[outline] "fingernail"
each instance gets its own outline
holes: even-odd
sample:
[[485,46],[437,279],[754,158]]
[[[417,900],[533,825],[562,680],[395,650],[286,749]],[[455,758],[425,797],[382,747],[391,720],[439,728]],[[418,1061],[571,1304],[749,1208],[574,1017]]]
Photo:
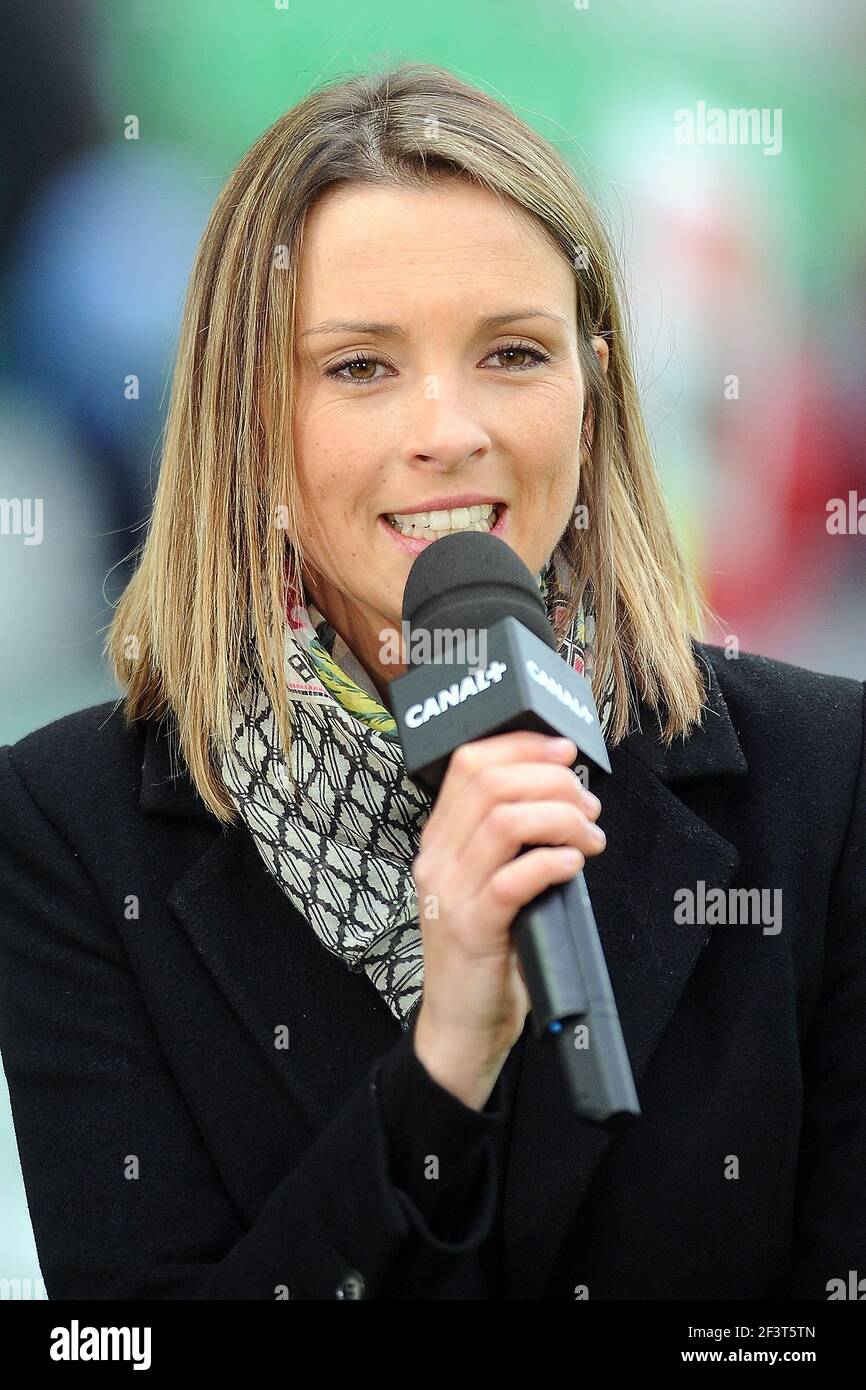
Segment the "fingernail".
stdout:
[[588,807],[594,811],[600,811],[601,805],[599,798],[592,793],[587,789],[583,787],[583,793]]

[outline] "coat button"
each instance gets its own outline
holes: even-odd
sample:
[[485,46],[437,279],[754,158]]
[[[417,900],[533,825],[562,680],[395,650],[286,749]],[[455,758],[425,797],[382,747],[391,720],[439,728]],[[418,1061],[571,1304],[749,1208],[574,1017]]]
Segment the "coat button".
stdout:
[[365,1282],[362,1275],[356,1270],[347,1270],[335,1292],[335,1297],[340,1300],[349,1299],[360,1299],[364,1298]]

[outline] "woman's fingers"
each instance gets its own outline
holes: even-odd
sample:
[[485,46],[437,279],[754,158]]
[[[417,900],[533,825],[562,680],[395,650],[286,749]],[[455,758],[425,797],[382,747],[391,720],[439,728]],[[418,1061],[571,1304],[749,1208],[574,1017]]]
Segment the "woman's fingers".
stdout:
[[580,855],[574,871],[583,866],[586,858],[601,853],[607,843],[604,834],[579,806],[564,801],[539,800],[529,801],[499,802],[488,811],[466,843],[459,870],[466,893],[473,896],[484,893],[489,880],[503,865],[516,857],[523,846],[536,845],[573,847]]
[[487,897],[491,904],[513,916],[554,882],[569,881],[581,867],[581,853],[569,847],[561,847],[533,849],[504,865],[493,874],[486,888]]
[[568,800],[592,818],[600,813],[600,803],[584,789],[569,765],[564,765],[562,759],[530,760],[525,753],[522,760],[487,760],[474,767],[458,766],[451,781],[451,765],[438,800],[422,834],[424,848],[435,849],[439,840],[446,837],[450,843],[459,843],[471,835],[481,820],[497,804],[504,801],[539,800]]
[[464,801],[467,786],[482,769],[522,763],[542,763],[548,765],[570,764],[576,756],[576,746],[570,741],[559,745],[558,741],[534,731],[512,731],[507,733],[473,741],[460,746],[450,758],[444,779],[434,809],[446,817],[459,810]]
[[[451,1038],[450,1046],[460,1052],[462,1038],[480,1039],[489,1056],[514,1044],[529,1006],[525,982],[515,966],[516,951],[509,929],[518,910],[550,885],[573,877],[588,855],[602,852],[604,837],[593,838],[593,821],[601,806],[595,798],[590,801],[571,769],[577,750],[572,742],[558,749],[537,733],[515,732],[465,745],[452,757],[439,795],[421,837],[421,848],[413,866],[419,901],[426,904],[420,917],[425,969],[424,1020],[436,1020],[437,1033]],[[435,911],[426,916],[427,899],[435,900]]]

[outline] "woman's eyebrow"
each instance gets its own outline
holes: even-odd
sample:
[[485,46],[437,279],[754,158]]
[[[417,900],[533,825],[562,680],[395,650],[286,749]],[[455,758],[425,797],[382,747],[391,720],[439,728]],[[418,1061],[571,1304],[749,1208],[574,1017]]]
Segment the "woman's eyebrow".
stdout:
[[[384,323],[344,321],[329,319],[303,331],[300,336],[304,338],[314,335],[350,332],[401,338],[406,336],[405,331],[400,325]],[[512,310],[480,319],[477,325],[478,330],[492,329],[511,322],[535,318],[544,318],[558,323],[567,328],[569,324],[563,316],[544,309],[531,307]]]

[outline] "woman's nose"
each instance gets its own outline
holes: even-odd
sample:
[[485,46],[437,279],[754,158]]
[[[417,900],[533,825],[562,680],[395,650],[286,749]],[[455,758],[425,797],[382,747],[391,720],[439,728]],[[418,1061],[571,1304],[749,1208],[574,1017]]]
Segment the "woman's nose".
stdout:
[[458,467],[470,459],[483,455],[490,448],[490,435],[472,402],[451,386],[443,384],[442,379],[432,374],[425,379],[422,398],[412,403],[407,414],[404,438],[404,455],[407,460],[435,463],[448,468]]

